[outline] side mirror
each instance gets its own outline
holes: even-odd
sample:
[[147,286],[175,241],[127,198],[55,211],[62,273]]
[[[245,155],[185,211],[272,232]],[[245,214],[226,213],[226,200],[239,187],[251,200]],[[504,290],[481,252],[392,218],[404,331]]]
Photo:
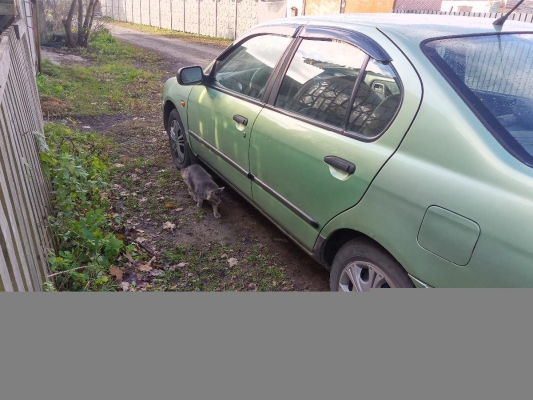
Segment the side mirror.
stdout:
[[178,83],[181,85],[193,85],[198,84],[203,82],[203,77],[204,77],[202,68],[199,66],[193,66],[191,67],[184,67],[179,70],[177,76]]

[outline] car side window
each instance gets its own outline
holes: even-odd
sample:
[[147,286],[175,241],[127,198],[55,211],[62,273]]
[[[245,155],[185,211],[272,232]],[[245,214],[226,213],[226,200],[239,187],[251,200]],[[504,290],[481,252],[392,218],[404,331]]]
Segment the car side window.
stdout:
[[343,127],[346,114],[348,110],[353,89],[361,68],[367,56],[359,49],[346,43],[335,41],[303,40],[293,58],[281,85],[275,102],[275,106],[304,116],[308,118],[340,128]]
[[270,35],[262,35],[253,37],[237,47],[223,60],[217,62],[213,76],[212,85],[219,87],[259,100],[262,96],[268,80],[272,73],[274,68],[292,39],[291,38],[282,36]]
[[348,121],[347,130],[370,138],[378,135],[386,129],[396,114],[402,100],[401,86],[397,77],[393,69],[388,65],[384,65],[371,58],[366,68],[364,77],[357,89],[355,98]]

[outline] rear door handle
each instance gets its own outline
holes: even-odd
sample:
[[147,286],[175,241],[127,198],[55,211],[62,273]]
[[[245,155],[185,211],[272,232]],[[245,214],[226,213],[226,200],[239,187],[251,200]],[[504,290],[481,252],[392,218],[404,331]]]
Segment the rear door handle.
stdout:
[[328,156],[324,157],[324,162],[351,175],[355,172],[356,168],[355,164],[352,163],[341,158],[334,156]]
[[239,124],[246,126],[248,122],[248,119],[240,115],[237,114],[233,116],[233,120]]

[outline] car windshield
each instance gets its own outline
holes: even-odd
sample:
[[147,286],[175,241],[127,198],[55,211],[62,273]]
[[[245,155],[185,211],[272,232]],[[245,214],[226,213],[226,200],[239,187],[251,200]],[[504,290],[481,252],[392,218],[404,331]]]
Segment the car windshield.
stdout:
[[533,167],[533,34],[491,34],[489,35],[455,37],[428,41],[423,46],[424,51],[480,119],[504,147],[519,159]]

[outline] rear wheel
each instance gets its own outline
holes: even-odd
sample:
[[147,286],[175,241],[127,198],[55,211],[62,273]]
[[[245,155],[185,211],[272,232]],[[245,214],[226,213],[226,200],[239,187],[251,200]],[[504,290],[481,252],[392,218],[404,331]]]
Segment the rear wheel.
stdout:
[[330,276],[330,287],[332,291],[352,292],[353,291],[367,291],[373,288],[405,288],[414,286],[407,273],[395,259],[387,252],[379,246],[368,239],[361,238],[349,241],[339,250],[334,259]]
[[194,156],[188,144],[184,128],[179,115],[178,111],[174,109],[170,113],[167,126],[168,126],[167,130],[169,137],[170,148],[173,161],[176,167],[180,170],[192,164],[194,159]]

